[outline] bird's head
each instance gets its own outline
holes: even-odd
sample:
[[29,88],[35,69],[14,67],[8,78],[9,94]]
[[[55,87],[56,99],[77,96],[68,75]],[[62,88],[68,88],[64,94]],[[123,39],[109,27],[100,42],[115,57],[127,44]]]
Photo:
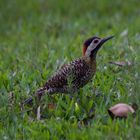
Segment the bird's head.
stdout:
[[87,56],[91,58],[95,58],[98,51],[105,42],[113,38],[113,36],[112,36],[105,38],[102,39],[98,37],[93,36],[95,37],[92,37],[88,39],[84,42],[83,49],[83,56]]

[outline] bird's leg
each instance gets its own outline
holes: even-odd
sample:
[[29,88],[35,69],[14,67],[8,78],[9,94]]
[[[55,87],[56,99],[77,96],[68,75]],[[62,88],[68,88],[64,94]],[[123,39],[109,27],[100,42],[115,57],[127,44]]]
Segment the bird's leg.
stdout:
[[33,96],[35,97],[30,97],[23,102],[23,105],[29,104],[28,105],[32,106],[35,99],[35,102],[39,102],[40,101],[42,96],[45,94],[46,88],[44,87],[39,89],[38,89],[36,93],[35,92]]
[[35,94],[36,99],[39,101],[40,101],[42,96],[44,95],[46,90],[48,89],[44,86],[44,87],[41,88],[37,90],[37,92]]

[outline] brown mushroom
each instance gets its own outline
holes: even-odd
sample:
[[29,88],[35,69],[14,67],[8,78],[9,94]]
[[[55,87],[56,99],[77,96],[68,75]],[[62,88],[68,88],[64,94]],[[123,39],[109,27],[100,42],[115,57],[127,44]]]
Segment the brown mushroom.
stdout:
[[129,112],[130,113],[135,114],[135,112],[137,109],[137,105],[135,104],[131,105],[133,106],[129,105],[128,105],[124,103],[119,103],[115,105],[108,109],[108,112],[112,119],[117,118],[127,118]]

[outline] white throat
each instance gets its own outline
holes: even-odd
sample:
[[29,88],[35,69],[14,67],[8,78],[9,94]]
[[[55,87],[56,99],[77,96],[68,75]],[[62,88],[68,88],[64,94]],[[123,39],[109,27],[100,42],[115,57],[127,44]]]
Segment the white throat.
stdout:
[[86,51],[85,56],[90,57],[91,55],[91,53],[95,48],[96,47],[93,42],[89,45],[89,46]]

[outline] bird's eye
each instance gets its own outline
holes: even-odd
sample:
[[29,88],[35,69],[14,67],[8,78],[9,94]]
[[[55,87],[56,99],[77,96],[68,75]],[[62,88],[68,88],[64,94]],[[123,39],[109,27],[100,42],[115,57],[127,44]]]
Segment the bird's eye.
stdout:
[[98,40],[94,40],[95,45],[97,42],[98,44]]

